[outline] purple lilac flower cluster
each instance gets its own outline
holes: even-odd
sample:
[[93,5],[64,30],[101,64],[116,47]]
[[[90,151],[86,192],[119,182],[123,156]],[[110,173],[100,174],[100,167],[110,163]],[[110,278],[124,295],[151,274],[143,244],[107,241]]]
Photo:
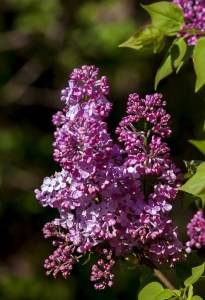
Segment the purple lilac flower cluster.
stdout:
[[196,212],[190,222],[188,223],[187,228],[187,233],[190,239],[186,244],[187,248],[186,250],[189,254],[190,253],[192,248],[198,249],[205,248],[205,220],[203,215],[203,211],[200,210]]
[[[177,5],[182,9],[184,16],[185,26],[181,29],[196,29],[201,31],[205,31],[205,0],[173,0],[172,2]],[[187,41],[188,45],[195,45],[198,39],[201,35],[195,34],[197,35],[188,35]],[[182,35],[186,37],[187,35],[186,33],[182,34]]]
[[[95,282],[95,289],[102,289],[113,284],[113,277],[112,268],[117,260],[135,254],[148,258],[155,263],[168,263],[171,267],[179,260],[183,246],[178,239],[176,230],[168,214],[172,207],[171,202],[176,198],[177,188],[181,182],[180,172],[170,158],[168,145],[162,139],[169,136],[171,132],[169,125],[170,117],[164,109],[166,103],[160,94],[148,95],[143,100],[136,94],[131,94],[128,99],[127,116],[122,119],[116,132],[119,136],[119,144],[114,143],[108,131],[105,121],[112,107],[111,103],[105,98],[109,90],[105,76],[98,79],[98,69],[93,66],[84,66],[80,69],[74,69],[69,80],[69,86],[62,90],[61,100],[65,103],[65,108],[54,115],[53,122],[56,127],[54,147],[54,159],[61,165],[61,170],[50,177],[45,178],[41,187],[35,191],[36,197],[43,206],[48,206],[58,209],[60,217],[45,225],[43,232],[45,237],[52,237],[56,251],[44,262],[48,274],[52,273],[55,277],[59,272],[65,277],[69,276],[73,267],[82,257],[96,252],[100,258],[97,264],[92,267],[91,281]],[[137,124],[144,124],[141,129]]]

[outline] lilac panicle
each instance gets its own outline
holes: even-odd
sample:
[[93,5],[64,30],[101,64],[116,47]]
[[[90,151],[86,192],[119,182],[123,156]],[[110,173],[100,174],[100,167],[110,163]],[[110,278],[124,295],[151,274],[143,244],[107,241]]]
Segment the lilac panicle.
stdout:
[[198,249],[205,248],[205,220],[203,215],[203,211],[200,210],[196,212],[193,217],[190,221],[187,226],[187,233],[190,239],[186,244],[187,247],[186,250],[188,253],[191,252],[191,249]]
[[[205,31],[205,0],[173,0],[173,3],[177,5],[182,9],[184,16],[184,26],[181,30],[192,29],[196,29],[201,31]],[[198,39],[201,35],[200,34],[188,35],[184,33],[181,35],[187,37],[187,41],[188,45],[195,45]]]
[[[172,201],[177,197],[177,188],[182,180],[179,170],[172,161],[169,154],[169,147],[162,139],[171,135],[170,122],[170,117],[165,110],[166,103],[160,94],[148,95],[142,100],[137,94],[130,94],[128,101],[127,114],[120,123],[116,131],[119,137],[119,144],[114,143],[107,129],[106,119],[113,105],[106,98],[109,90],[106,77],[98,78],[98,69],[93,66],[84,66],[73,71],[69,80],[68,87],[62,90],[61,100],[65,103],[64,109],[53,116],[53,122],[56,127],[54,135],[54,158],[61,168],[60,172],[55,172],[53,176],[44,178],[41,188],[36,190],[36,197],[42,205],[58,209],[60,217],[45,225],[43,231],[46,238],[51,237],[56,250],[45,262],[47,273],[56,276],[60,273],[65,277],[69,276],[75,263],[79,262],[82,256],[88,256],[96,252],[99,256],[98,263],[92,267],[91,279],[95,284],[95,289],[103,289],[107,286],[112,286],[114,276],[112,270],[116,260],[135,254],[148,257],[155,263],[167,263],[172,267],[180,258],[182,246],[177,236],[177,231],[168,213],[172,208]],[[144,124],[141,129],[137,123]]]
[[[179,259],[178,254],[181,250],[182,245],[177,238],[177,233],[168,214],[172,207],[170,202],[176,198],[177,192],[176,187],[180,185],[182,177],[178,169],[172,161],[170,157],[168,145],[162,141],[162,138],[170,136],[171,132],[170,125],[170,117],[166,112],[164,108],[166,103],[162,98],[161,94],[148,95],[142,100],[137,93],[129,95],[127,110],[127,116],[124,117],[116,130],[119,135],[119,141],[125,145],[124,150],[124,164],[126,168],[140,174],[144,187],[144,195],[145,205],[138,219],[138,228],[135,233],[136,236],[142,244],[148,244],[150,248],[150,255],[155,262],[162,263],[166,261],[172,265]],[[144,128],[138,129],[136,123],[140,121],[144,124]]]

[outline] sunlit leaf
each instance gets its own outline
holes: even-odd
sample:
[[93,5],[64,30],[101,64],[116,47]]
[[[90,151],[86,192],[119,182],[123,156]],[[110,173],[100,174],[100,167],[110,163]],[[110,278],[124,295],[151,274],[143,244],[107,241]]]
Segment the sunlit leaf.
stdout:
[[118,46],[121,47],[125,47],[132,48],[138,50],[144,47],[150,47],[152,48],[154,53],[160,52],[162,49],[164,45],[164,41],[163,40],[164,36],[160,31],[159,29],[152,25],[149,25],[145,27],[136,32],[135,34],[126,41]]
[[203,300],[201,297],[196,295],[197,296],[194,296],[190,299],[193,300]]
[[197,79],[196,78],[195,92],[197,92],[205,83],[205,37],[203,37],[198,40],[194,48],[193,55],[193,59],[194,67]]
[[192,298],[193,294],[193,285],[190,285],[188,289],[188,295],[187,300],[190,300]]
[[183,38],[176,38],[173,42],[166,55],[163,61],[156,74],[155,81],[155,89],[157,89],[157,87],[160,81],[169,75],[177,68],[184,57],[186,53],[187,47],[186,43]]
[[153,3],[149,5],[142,5],[142,6],[150,15],[152,20],[152,24],[161,30],[165,35],[170,35],[168,36],[175,35],[179,31],[182,26],[184,21],[183,16],[183,14],[181,10],[178,6],[166,1],[161,1],[159,2]]
[[192,268],[192,275],[184,281],[185,288],[186,287],[187,287],[193,284],[198,281],[198,280],[202,275],[204,273],[205,267],[205,263],[204,263],[199,266]]
[[178,189],[183,191],[194,195],[200,197],[200,198],[204,204],[205,202],[205,162],[202,162],[197,168],[196,173],[183,185]]
[[175,295],[180,296],[181,295],[181,291],[179,290],[174,290]]
[[[164,45],[164,35],[175,35],[181,27],[183,23],[183,15],[179,7],[169,2],[161,1],[162,2],[157,2],[147,6],[143,5],[142,6],[150,15],[152,20],[152,24],[146,26],[138,31],[131,37],[126,41],[118,47],[127,47],[132,48],[138,50],[144,47],[151,47],[154,53],[158,53],[163,49]],[[181,41],[181,48],[186,47],[186,42],[184,46]],[[184,49],[180,49],[180,57],[182,54]],[[174,67],[176,68],[179,63]],[[179,60],[181,61],[183,57]]]
[[205,140],[189,140],[189,142],[193,145],[201,152],[205,155]]
[[176,294],[175,293],[173,290],[168,289],[164,289],[161,293],[154,298],[154,300],[164,300],[169,299]]
[[138,300],[154,300],[156,296],[160,294],[164,289],[162,285],[160,283],[156,282],[152,282],[150,283],[143,288],[140,292],[138,298]]

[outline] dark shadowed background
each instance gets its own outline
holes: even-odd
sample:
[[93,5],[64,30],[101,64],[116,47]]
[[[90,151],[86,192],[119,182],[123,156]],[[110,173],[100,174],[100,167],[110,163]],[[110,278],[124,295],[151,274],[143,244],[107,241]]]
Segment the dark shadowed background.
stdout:
[[[0,0],[0,228],[1,232],[0,253],[0,300],[32,300],[36,299],[47,300],[102,299],[136,299],[136,294],[140,283],[138,278],[139,270],[128,270],[124,264],[118,266],[114,288],[97,293],[89,279],[90,264],[77,267],[69,279],[55,279],[46,277],[43,267],[44,260],[53,250],[50,240],[44,240],[41,230],[44,224],[59,215],[57,211],[47,208],[42,208],[36,200],[34,194],[34,189],[40,186],[44,177],[49,176],[60,168],[52,160],[53,125],[50,117],[63,106],[59,99],[61,89],[66,86],[69,74],[74,67],[79,67],[84,64],[94,64],[100,68],[100,73],[107,76],[111,87],[110,99],[114,104],[113,112],[108,120],[110,130],[112,133],[124,112],[128,94],[136,91],[141,95],[153,93],[154,76],[164,54],[155,55],[149,50],[137,51],[117,47],[139,28],[149,22],[149,17],[142,9],[138,0],[100,0],[96,1],[60,0]],[[168,103],[168,112],[173,116],[173,136],[168,140],[174,158],[182,168],[182,159],[205,159],[194,147],[188,143],[188,139],[197,139],[204,138],[202,134],[205,106],[204,98],[205,89],[201,89],[198,94],[194,94],[194,83],[195,79],[191,62],[189,62],[178,75],[171,76],[160,83],[159,89]],[[192,214],[194,206],[180,215],[181,204],[180,199],[173,212],[183,240],[186,241],[185,226]],[[144,5],[157,1],[141,0]]]

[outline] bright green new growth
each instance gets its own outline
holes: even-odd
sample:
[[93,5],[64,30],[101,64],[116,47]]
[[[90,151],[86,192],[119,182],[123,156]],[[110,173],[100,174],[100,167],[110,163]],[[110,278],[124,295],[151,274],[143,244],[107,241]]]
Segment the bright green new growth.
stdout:
[[[119,45],[119,47],[126,47],[138,50],[145,48],[151,48],[154,53],[159,53],[164,48],[165,44],[164,40],[166,36],[177,36],[184,24],[184,19],[182,10],[176,5],[172,3],[164,1],[160,1],[149,5],[141,5],[148,13],[151,18],[151,23],[140,29],[125,42]],[[175,71],[177,74],[187,60],[188,61],[191,56],[193,59],[193,64],[196,76],[195,92],[198,92],[201,87],[205,84],[205,37],[199,38],[195,46],[187,46],[187,42],[184,37],[174,39],[174,40],[171,46],[168,50],[156,74],[154,86],[156,90],[160,81]],[[198,33],[203,34],[201,31],[193,29],[186,29],[188,37]]]
[[183,14],[182,12],[177,5],[170,3],[166,1],[160,1],[162,2],[158,2],[145,6],[146,5],[141,5],[149,14],[152,20],[152,25],[159,29],[165,35],[170,36],[174,36],[180,29],[184,21]]
[[205,140],[189,140],[189,142],[193,145],[204,155],[205,155]]
[[154,53],[158,53],[159,52],[163,49],[164,45],[164,36],[160,29],[151,24],[146,26],[138,31],[125,42],[118,46],[121,47],[125,47],[132,48],[138,50],[139,50],[145,47],[149,47],[152,48]]
[[182,12],[179,7],[169,2],[162,1],[158,2],[148,5],[141,5],[149,14],[151,18],[152,23],[143,28],[138,31],[131,37],[126,41],[119,46],[122,47],[126,47],[133,48],[137,50],[142,49],[140,48],[148,47],[152,48],[153,52],[156,53],[160,52],[164,46],[164,36],[174,36],[180,29],[184,21]]
[[197,167],[196,172],[186,183],[179,188],[179,190],[181,190],[187,193],[189,193],[200,198],[202,202],[202,205],[204,208],[205,204],[205,162],[203,162]]
[[192,268],[192,275],[185,280],[184,283],[184,288],[180,288],[179,290],[164,289],[164,288],[160,283],[156,282],[152,282],[145,286],[140,292],[138,296],[138,300],[164,300],[168,299],[183,300],[203,300],[200,296],[194,295],[193,284],[197,282],[202,276],[205,270],[205,263],[202,264],[202,265]]

